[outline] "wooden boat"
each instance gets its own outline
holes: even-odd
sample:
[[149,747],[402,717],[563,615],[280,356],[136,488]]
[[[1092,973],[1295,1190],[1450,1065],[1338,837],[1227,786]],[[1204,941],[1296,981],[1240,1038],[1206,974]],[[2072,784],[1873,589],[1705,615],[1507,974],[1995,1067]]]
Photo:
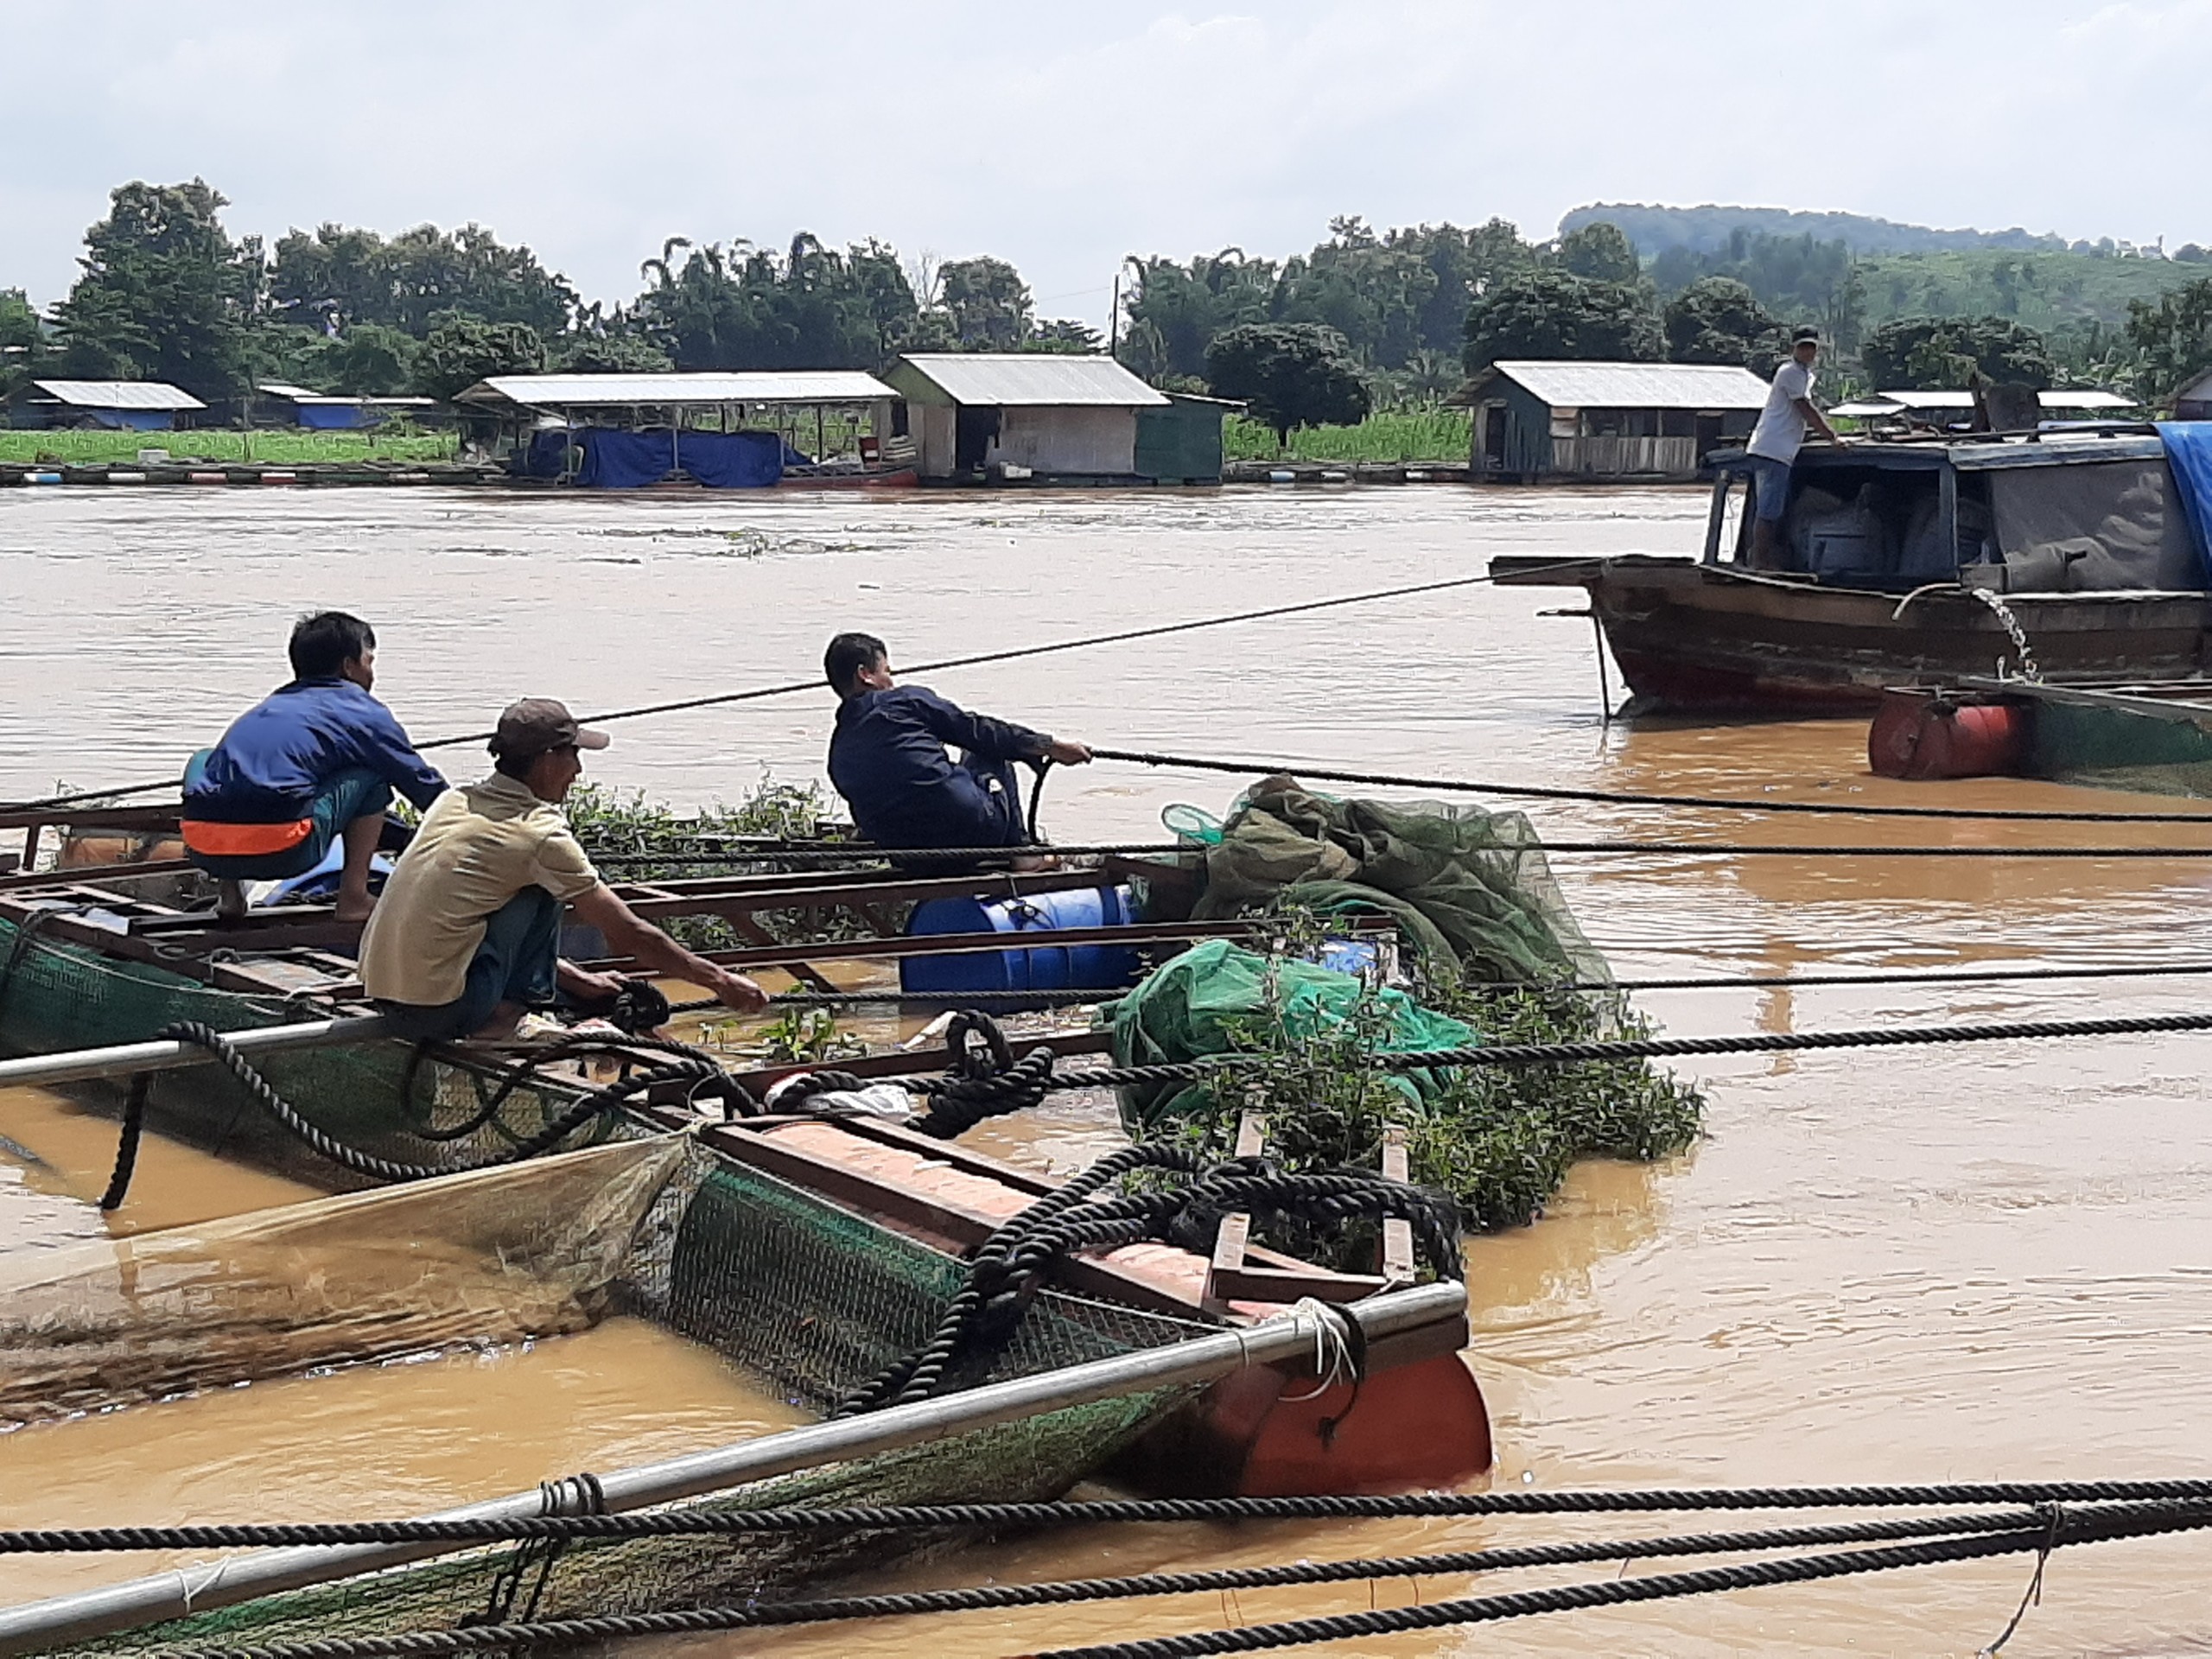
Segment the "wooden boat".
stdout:
[[[824,1407],[914,1342],[958,1288],[960,1255],[1054,1187],[1040,1177],[887,1121],[757,1116],[730,1122],[718,1102],[671,1085],[601,1128],[602,1137],[686,1129],[713,1158],[715,1173],[669,1224],[676,1252],[661,1316]],[[39,1053],[140,1039],[181,1019],[235,1030],[365,1013],[350,953],[357,930],[321,906],[282,906],[226,924],[138,895],[135,885],[168,879],[164,861],[0,877],[0,1045]],[[1031,1495],[1055,1492],[1115,1452],[1150,1484],[1186,1492],[1357,1491],[1446,1484],[1482,1473],[1491,1461],[1490,1430],[1479,1389],[1459,1354],[1468,1332],[1460,1309],[1370,1352],[1358,1411],[1344,1420],[1353,1386],[1339,1381],[1315,1394],[1279,1370],[1237,1376],[1157,1421],[1107,1418],[1037,1468]],[[403,1163],[459,1169],[547,1123],[606,1077],[591,1061],[548,1066],[501,1110],[488,1112],[501,1069],[462,1050],[417,1054],[397,1041],[268,1054],[264,1073],[312,1124],[350,1146]],[[1141,1333],[1248,1323],[1303,1296],[1351,1302],[1411,1277],[1403,1262],[1348,1275],[1241,1246],[1205,1257],[1164,1245],[1135,1245],[1061,1262],[1052,1317],[1084,1352],[1143,1344]],[[835,906],[857,912],[950,892],[991,897],[1099,880],[1096,870],[925,878],[827,872],[618,887],[646,915],[720,915],[757,936],[760,914]],[[228,1078],[202,1067],[173,1075],[156,1092],[153,1126],[334,1187],[357,1184],[250,1108]],[[748,968],[1002,946],[997,934],[750,945],[717,956]],[[840,1070],[888,1075],[951,1066],[942,1050],[836,1061]],[[1180,924],[1110,930],[1118,943],[1172,947],[1235,924]],[[1103,1052],[1101,1033],[1050,1039],[1062,1055]],[[796,1065],[741,1074],[754,1099]]]
[[2212,680],[2073,686],[1972,677],[1954,687],[1894,689],[1885,695],[1869,734],[1869,765],[1881,775],[1911,778],[2015,775],[2127,791],[2212,798]]
[[1563,562],[1517,554],[1491,563],[1500,585],[1580,586],[1633,696],[1629,712],[1670,710],[1783,715],[1841,713],[1872,708],[1886,687],[1940,684],[2032,668],[2050,684],[2189,680],[2206,672],[2205,632],[2212,623],[2204,550],[2192,545],[2177,485],[2156,433],[2139,429],[1808,447],[1796,462],[1779,569],[1753,569],[1747,476],[1740,451],[1720,454],[1701,557],[1638,555]]

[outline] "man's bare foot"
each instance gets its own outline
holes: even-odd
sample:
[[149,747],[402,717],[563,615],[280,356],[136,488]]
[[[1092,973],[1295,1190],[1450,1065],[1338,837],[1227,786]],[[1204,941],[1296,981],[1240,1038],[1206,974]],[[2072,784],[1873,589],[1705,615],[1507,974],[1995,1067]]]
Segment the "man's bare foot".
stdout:
[[517,1034],[518,1023],[526,1011],[521,1005],[503,1001],[496,1006],[491,1017],[485,1025],[471,1033],[465,1040],[472,1042],[502,1043],[512,1041]]
[[242,918],[246,912],[247,904],[242,883],[235,880],[219,879],[216,912],[219,918],[231,920]]
[[363,894],[357,897],[340,893],[335,901],[335,918],[341,922],[365,922],[372,912],[377,900],[373,895]]
[[1056,854],[1025,854],[1014,856],[1011,861],[1011,869],[1020,873],[1033,873],[1056,870],[1061,868],[1061,861]]

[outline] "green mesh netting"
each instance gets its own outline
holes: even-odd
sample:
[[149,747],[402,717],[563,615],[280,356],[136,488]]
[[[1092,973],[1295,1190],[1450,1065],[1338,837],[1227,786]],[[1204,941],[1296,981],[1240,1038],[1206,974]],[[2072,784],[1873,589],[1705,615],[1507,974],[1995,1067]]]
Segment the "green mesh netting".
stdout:
[[[48,1348],[35,1395],[79,1408],[111,1382],[120,1397],[173,1384],[205,1387],[393,1351],[375,1338],[467,1337],[461,1314],[472,1302],[499,1309],[489,1334],[508,1339],[537,1322],[556,1332],[614,1309],[644,1315],[713,1348],[792,1400],[823,1409],[933,1332],[963,1276],[958,1262],[782,1181],[686,1142],[609,1148],[305,1205],[200,1230],[203,1246],[273,1228],[289,1248],[325,1262],[365,1229],[468,1245],[484,1270],[473,1277],[468,1251],[432,1250],[453,1284],[396,1308],[365,1287],[389,1278],[364,1269],[358,1299],[325,1280],[333,1300],[304,1315],[272,1316],[265,1287],[241,1285],[224,1301],[226,1343],[194,1350],[186,1326],[211,1306],[189,1281],[210,1251],[179,1243],[179,1296],[141,1301],[161,1331],[126,1332],[128,1295],[90,1296],[77,1308],[50,1293],[58,1266],[0,1312],[0,1357]],[[899,1544],[807,1535],[798,1538],[647,1540],[574,1545],[548,1560],[505,1544],[257,1600],[54,1651],[143,1652],[173,1643],[409,1631],[499,1614],[548,1617],[715,1605],[840,1571],[862,1550],[879,1566]],[[1173,1389],[1100,1402],[694,1499],[727,1507],[1039,1498],[1059,1495],[1186,1398]],[[26,950],[0,1000],[0,1037],[12,1046],[48,1049],[134,1039],[184,1017],[231,1030],[296,1017],[277,1002],[238,995],[41,939]],[[355,1143],[416,1162],[478,1157],[500,1137],[434,1143],[410,1132],[410,1113],[455,1121],[489,1084],[463,1067],[422,1067],[404,1103],[404,1050],[382,1046],[270,1058],[267,1073],[305,1116]],[[1205,1326],[1050,1290],[1039,1295],[1010,1344],[957,1376],[961,1386],[1038,1372],[1192,1337]],[[165,1078],[161,1097],[188,1133],[228,1132],[231,1147],[289,1162],[284,1141],[238,1122],[239,1096],[205,1067]],[[573,1172],[594,1166],[629,1181],[617,1202],[612,1174],[589,1217]],[[571,1096],[550,1087],[525,1106],[534,1122]],[[523,1268],[532,1282],[486,1296],[484,1281]],[[103,1383],[99,1368],[121,1354],[133,1361]],[[13,930],[0,925],[0,961],[13,946]]]
[[[578,1097],[578,1091],[553,1085],[518,1087],[493,1121],[468,1135],[450,1141],[427,1138],[416,1129],[466,1122],[487,1101],[497,1079],[493,1073],[429,1059],[410,1068],[407,1046],[388,1042],[268,1054],[255,1067],[314,1124],[352,1146],[399,1162],[454,1170],[482,1161],[543,1127]],[[228,1032],[326,1016],[327,1009],[219,989],[155,967],[110,958],[83,947],[35,936],[0,989],[0,1050],[40,1052],[144,1040],[168,1024],[189,1020]],[[268,1118],[216,1067],[196,1067],[163,1075],[155,1090],[149,1126],[197,1146],[229,1152],[325,1187],[365,1184],[312,1152]],[[18,929],[0,920],[0,966],[16,954]],[[616,1134],[620,1120],[602,1118],[598,1128],[580,1132],[576,1144]]]
[[[1355,1008],[1370,995],[1360,978],[1295,959],[1272,962],[1224,939],[1205,942],[1165,963],[1116,1003],[1110,1031],[1116,1065],[1140,1065],[1179,1062],[1229,1052],[1241,1046],[1240,1033],[1258,1026],[1274,1027],[1293,1040],[1308,1040],[1352,1024]],[[1370,1012],[1377,1028],[1364,1033],[1370,1047],[1387,1052],[1470,1046],[1478,1039],[1472,1027],[1421,1007],[1400,990],[1373,991]],[[1156,1084],[1117,1091],[1122,1122],[1134,1137],[1203,1109],[1205,1085]],[[1387,1080],[1416,1102],[1433,1092],[1435,1084],[1426,1071],[1392,1074]]]
[[1535,832],[1523,814],[1427,803],[1411,806],[1328,798],[1275,778],[1250,791],[1206,854],[1207,887],[1193,913],[1198,918],[1230,918],[1281,901],[1325,912],[1364,909],[1386,912],[1414,949],[1432,963],[1456,963],[1468,979],[1520,982],[1608,978],[1604,959],[1581,931],[1553,878]]

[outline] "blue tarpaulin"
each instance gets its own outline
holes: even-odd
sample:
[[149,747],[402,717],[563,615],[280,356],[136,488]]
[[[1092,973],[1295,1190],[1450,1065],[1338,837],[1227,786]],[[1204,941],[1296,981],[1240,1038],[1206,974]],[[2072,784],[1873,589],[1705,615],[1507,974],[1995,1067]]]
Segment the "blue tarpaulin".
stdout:
[[2209,583],[2212,583],[2212,422],[2164,422],[2158,426],[2195,547],[2205,570]]
[[678,451],[682,469],[706,486],[715,488],[755,488],[772,486],[781,480],[785,464],[785,444],[776,434],[743,431],[733,433],[683,433]]
[[514,469],[531,477],[558,478],[563,474],[564,451],[572,444],[582,451],[582,462],[575,481],[587,488],[636,488],[659,482],[678,470],[710,488],[758,488],[772,486],[781,480],[785,448],[777,434],[755,432],[629,431],[597,428],[538,430]]
[[302,429],[313,430],[353,430],[363,429],[373,423],[363,405],[350,404],[295,404],[295,423]]

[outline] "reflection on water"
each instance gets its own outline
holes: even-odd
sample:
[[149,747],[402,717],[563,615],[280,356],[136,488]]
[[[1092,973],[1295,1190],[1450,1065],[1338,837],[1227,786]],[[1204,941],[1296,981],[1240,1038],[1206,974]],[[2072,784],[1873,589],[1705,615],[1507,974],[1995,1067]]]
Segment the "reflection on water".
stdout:
[[[1502,1478],[1541,1485],[2204,1474],[2199,1427],[2212,1412],[2212,1039],[2184,1037],[1709,1059],[1710,1135],[1689,1157],[1658,1169],[1586,1166],[1535,1227],[1470,1245],[1475,1364],[1497,1414]],[[13,493],[0,500],[0,673],[39,694],[0,699],[0,791],[158,773],[279,676],[283,621],[307,605],[345,605],[378,624],[383,690],[418,734],[475,729],[510,696],[538,691],[599,709],[809,676],[830,632],[870,628],[908,661],[1475,571],[1493,551],[1683,550],[1695,543],[1704,503],[1695,493],[1432,490],[1108,498],[925,496],[878,501],[534,499],[353,492],[257,497]],[[1480,588],[931,677],[950,696],[1071,735],[1125,747],[1618,790],[1819,801],[2113,807],[2123,799],[2007,780],[1911,785],[1866,775],[1863,724],[1601,726],[1586,623],[1538,619],[1560,593]],[[2212,861],[1575,857],[1556,862],[1575,910],[1623,974],[1701,975],[2188,961],[2211,956]],[[1516,1624],[1514,1651],[1970,1654],[2001,1630],[2027,1580],[2022,1562]],[[378,1372],[347,1383],[348,1428],[376,1425],[388,1449],[424,1418],[446,1426],[442,1458],[392,1471],[342,1439],[261,1434],[249,1389],[220,1448],[178,1442],[178,1467],[270,1471],[357,1454],[346,1506],[418,1509],[570,1466],[531,1440],[491,1474],[471,1447],[503,1445],[513,1399],[467,1382],[431,1408]],[[1675,1033],[2197,1009],[2202,980],[1712,990],[1643,999]],[[1002,1544],[980,1567],[1001,1580],[1379,1553],[1663,1529],[1663,1523],[1512,1522],[1116,1530]],[[2203,1627],[2202,1545],[2179,1540],[2067,1553],[2007,1653],[2179,1652]],[[717,1653],[995,1653],[1367,1605],[1366,1588],[1129,1604],[698,1643]],[[816,775],[830,720],[827,693],[622,724],[598,772],[680,802],[737,795],[760,774]],[[2212,845],[2212,830],[1808,818],[1542,803],[1529,809],[1548,836],[1824,843]],[[31,1096],[0,1100],[0,1247],[88,1231],[113,1132]],[[151,1419],[128,1414],[52,1431],[87,1450],[38,1515],[86,1520],[224,1514],[213,1478],[137,1486],[124,1471],[172,1444]],[[1103,766],[1053,774],[1044,817],[1061,838],[1152,838],[1165,804],[1223,806],[1239,780]],[[151,1146],[132,1198],[185,1219],[262,1201],[250,1177]],[[1106,1108],[1065,1101],[1033,1122],[978,1130],[978,1144],[1068,1170],[1113,1142]],[[685,1408],[664,1355],[560,1343],[594,1389],[654,1423],[663,1398]],[[1483,1638],[1446,1632],[1360,1645],[1363,1654],[1458,1654]],[[328,1513],[303,1485],[272,1484],[257,1512]],[[1465,1580],[1377,1585],[1377,1605],[1462,1593]],[[911,1570],[900,1582],[956,1582],[978,1572],[975,1556]],[[0,1445],[0,1521],[24,1491]]]

